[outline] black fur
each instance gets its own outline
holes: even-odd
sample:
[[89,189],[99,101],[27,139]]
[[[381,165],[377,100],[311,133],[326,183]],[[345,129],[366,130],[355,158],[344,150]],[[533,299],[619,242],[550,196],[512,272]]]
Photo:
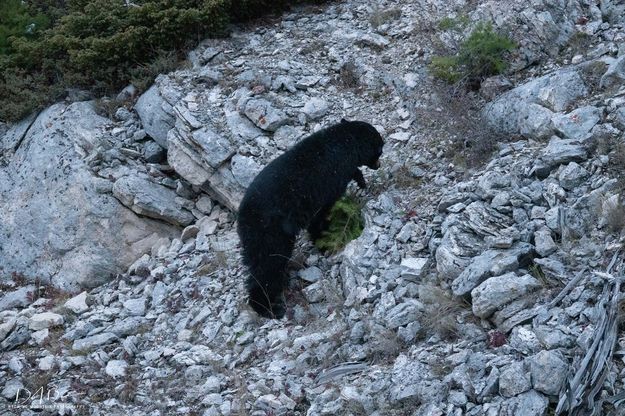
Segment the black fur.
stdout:
[[349,182],[354,179],[360,188],[367,186],[358,166],[366,166],[377,170],[384,142],[375,128],[366,122],[341,120],[341,122],[319,131],[304,139],[267,165],[256,177],[247,190],[238,210],[238,233],[240,237],[244,264],[249,268],[250,276],[248,280],[249,303],[258,314],[271,318],[281,318],[285,312],[282,293],[287,283],[286,267],[292,252],[297,234],[306,227],[312,239],[316,240],[327,226],[327,215],[334,204],[344,193]]

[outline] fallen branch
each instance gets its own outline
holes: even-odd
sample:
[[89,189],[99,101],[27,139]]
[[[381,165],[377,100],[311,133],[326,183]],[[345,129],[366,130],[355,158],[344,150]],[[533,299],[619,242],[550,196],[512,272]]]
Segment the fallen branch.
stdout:
[[[605,310],[598,322],[593,335],[593,341],[580,362],[571,368],[578,368],[575,374],[571,379],[570,374],[565,386],[561,392],[556,412],[556,416],[568,410],[568,416],[598,416],[603,414],[602,407],[603,401],[596,402],[611,368],[612,356],[616,344],[618,331],[618,305],[620,294],[621,278],[613,276],[612,272],[621,251],[616,251],[605,273],[595,272],[594,274],[604,279],[604,286],[598,302],[596,308]],[[620,274],[623,264],[622,259],[616,271]]]

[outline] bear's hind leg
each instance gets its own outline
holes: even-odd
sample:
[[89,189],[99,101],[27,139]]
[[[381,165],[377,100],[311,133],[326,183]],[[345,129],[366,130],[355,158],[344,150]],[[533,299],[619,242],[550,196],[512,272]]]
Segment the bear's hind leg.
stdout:
[[264,235],[263,241],[259,241],[255,250],[245,250],[254,257],[249,260],[250,275],[248,282],[249,304],[259,315],[269,318],[278,319],[283,318],[285,311],[283,293],[288,281],[288,276],[286,272],[286,268],[294,246],[295,238],[287,234],[275,231]]

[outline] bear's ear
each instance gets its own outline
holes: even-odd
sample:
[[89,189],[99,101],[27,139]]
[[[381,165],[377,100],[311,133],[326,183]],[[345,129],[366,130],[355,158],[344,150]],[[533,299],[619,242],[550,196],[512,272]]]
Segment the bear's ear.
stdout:
[[341,123],[346,123],[349,121],[343,118],[341,118]]

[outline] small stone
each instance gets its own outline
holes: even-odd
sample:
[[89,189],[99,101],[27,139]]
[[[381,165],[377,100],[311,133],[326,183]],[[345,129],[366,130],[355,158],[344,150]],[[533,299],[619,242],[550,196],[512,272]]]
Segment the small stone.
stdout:
[[200,228],[199,235],[209,236],[214,234],[219,224],[215,220],[208,217],[204,217],[195,224]]
[[[4,387],[1,393],[4,398],[8,400],[14,400],[17,396],[24,388],[24,386],[20,378],[14,378],[7,381],[4,385]],[[26,394],[25,390],[23,394]]]
[[147,163],[160,163],[164,161],[167,157],[167,152],[159,144],[154,141],[149,140],[143,144],[143,157]]
[[211,199],[207,196],[203,195],[196,201],[195,205],[198,210],[203,213],[209,216],[213,208],[213,203]]
[[13,329],[14,328],[17,321],[17,319],[13,317],[9,317],[6,321],[1,324],[0,325],[0,341],[3,341],[6,337]]
[[538,338],[534,332],[530,329],[523,326],[517,326],[512,330],[512,334],[510,336],[510,346],[518,350],[524,354],[529,354],[539,350],[542,347]]
[[324,116],[329,111],[329,106],[327,102],[321,98],[313,97],[303,106],[303,111],[309,121],[318,119]]
[[545,221],[548,228],[557,233],[561,232],[560,231],[560,211],[561,207],[556,206],[545,212]]
[[3,350],[8,351],[13,349],[29,340],[31,336],[31,332],[30,332],[25,324],[23,326],[17,323],[15,329],[7,335],[5,339],[0,343],[0,351]]
[[90,309],[86,302],[87,294],[88,292],[84,291],[78,295],[77,295],[65,302],[64,306],[76,314],[80,314]]
[[152,300],[152,307],[156,306],[161,305],[167,296],[168,292],[168,286],[160,280],[156,282],[151,294]]
[[510,193],[506,191],[502,191],[502,192],[497,193],[494,197],[491,202],[491,206],[494,208],[500,208],[504,207],[509,206],[511,202],[510,199],[511,198]]
[[113,186],[113,195],[123,204],[138,214],[147,216],[152,218],[161,219],[175,225],[181,225],[185,226],[194,221],[193,215],[176,202],[177,194],[172,190],[142,177],[128,176],[124,176],[116,181]]
[[575,162],[571,162],[562,169],[558,177],[560,186],[566,190],[573,190],[577,188],[588,177],[589,173],[581,166]]
[[511,271],[518,269],[519,264],[526,261],[533,251],[533,247],[526,243],[520,243],[510,249],[502,251],[498,250],[487,250],[478,256],[474,257],[469,264],[452,283],[451,288],[455,296],[464,296],[468,294],[490,276],[498,276]]
[[39,345],[41,345],[47,340],[49,336],[49,332],[48,328],[44,328],[44,329],[37,331],[36,331],[31,334],[31,338]]
[[110,376],[114,378],[123,377],[126,375],[126,370],[128,366],[127,362],[123,360],[110,360],[107,364],[105,369],[105,373]]
[[429,257],[418,258],[409,257],[402,259],[401,264],[401,276],[405,279],[411,281],[419,281],[424,275],[429,265]]
[[423,305],[418,301],[414,299],[408,299],[408,300],[393,307],[388,311],[385,317],[387,328],[394,329],[406,325],[412,322],[417,321],[423,309]]
[[273,132],[283,125],[288,123],[288,118],[284,112],[278,109],[274,108],[270,102],[264,99],[250,99],[245,105],[244,114],[258,127],[264,130]]
[[162,146],[167,148],[167,133],[175,125],[175,118],[172,113],[171,106],[162,95],[158,86],[154,84],[145,92],[140,96],[133,109],[137,112],[146,133],[150,136]]
[[252,157],[244,156],[237,154],[230,160],[231,170],[232,174],[236,180],[242,187],[247,188],[262,169],[262,166]]
[[453,404],[455,406],[462,407],[466,405],[468,401],[468,399],[466,395],[463,391],[454,390],[449,392],[448,399],[449,403]]
[[191,338],[194,332],[188,329],[183,329],[179,331],[177,335],[177,340],[186,342],[190,341]]
[[105,332],[99,334],[88,337],[81,339],[76,340],[73,344],[72,349],[76,351],[86,351],[96,347],[104,345],[112,342],[118,339],[115,334],[109,332]]
[[409,141],[412,136],[410,132],[398,132],[392,133],[389,137],[389,139],[396,140],[401,142],[405,142]]
[[194,225],[190,225],[186,227],[185,228],[181,234],[180,241],[185,242],[188,240],[196,237],[200,230],[198,226]]
[[308,282],[314,283],[320,280],[323,276],[323,272],[317,267],[314,266],[304,269],[299,272],[300,278]]
[[140,297],[142,298],[129,299],[123,302],[123,307],[132,315],[137,316],[141,316],[145,315],[146,301],[145,297]]
[[24,368],[24,365],[21,360],[17,357],[13,357],[9,360],[8,364],[8,368],[16,374],[18,375],[22,373],[22,369]]
[[530,219],[544,219],[545,217],[546,208],[541,206],[533,206],[530,212]]
[[609,88],[613,87],[622,86],[625,81],[625,54],[621,54],[621,56],[616,59],[610,64],[608,68],[604,74],[601,78],[600,83],[600,88]]
[[548,349],[563,348],[570,348],[574,343],[574,338],[569,334],[565,334],[562,330],[546,325],[538,325],[534,330],[537,338],[540,342],[544,348]]
[[139,142],[143,140],[147,137],[147,134],[145,130],[143,129],[139,129],[133,134],[132,139],[135,142]]
[[414,222],[410,221],[405,224],[398,233],[395,238],[399,241],[403,243],[405,243],[414,235],[417,228],[417,226]]
[[151,257],[147,254],[144,254],[131,265],[128,269],[128,273],[131,275],[135,275],[141,277],[146,277],[150,275],[150,261]]
[[584,140],[590,137],[592,128],[601,120],[601,110],[592,106],[587,106],[585,107],[579,108],[567,114],[557,114],[552,119],[554,127],[564,137],[568,139],[579,140]]
[[268,413],[278,413],[276,412],[284,406],[282,404],[275,395],[271,394],[266,394],[258,398],[254,404],[254,407],[260,410],[266,411]]
[[302,291],[306,299],[311,303],[317,303],[322,301],[325,297],[325,293],[322,286],[321,282],[316,282],[304,288]]
[[55,313],[49,312],[43,312],[45,313],[34,314],[30,319],[29,325],[29,329],[35,331],[51,327],[62,325],[64,322],[63,316]]
[[533,356],[528,358],[532,382],[534,389],[548,395],[558,395],[562,386],[566,379],[569,368],[568,364],[557,351],[550,351],[544,350]]
[[548,228],[544,228],[535,232],[534,236],[536,251],[541,257],[546,257],[553,253],[557,250],[557,246],[551,236],[551,232]]
[[539,393],[534,390],[530,390],[509,400],[507,409],[505,409],[503,414],[518,416],[541,416],[545,415],[549,404],[548,398]]
[[38,368],[43,371],[48,371],[52,369],[54,365],[55,361],[54,356],[50,355],[47,356],[40,359],[38,364]]
[[4,294],[0,299],[0,311],[16,308],[21,308],[26,306],[30,304],[29,298],[29,294],[34,293],[35,287],[31,285],[21,287],[13,291]]
[[506,235],[502,235],[498,236],[489,236],[485,237],[485,241],[489,248],[500,249],[505,249],[509,248],[514,244],[515,240],[514,236]]
[[587,151],[580,143],[571,140],[561,139],[556,136],[554,136],[543,150],[541,155],[541,159],[548,169],[552,169],[561,164],[569,163],[573,161],[579,162],[585,160],[587,157]]
[[171,360],[180,365],[187,365],[185,366],[206,364],[217,365],[222,362],[222,357],[218,354],[214,352],[208,347],[204,345],[193,345],[190,349],[181,352],[174,355]]
[[176,194],[185,200],[186,200],[188,206],[182,204],[186,209],[191,209],[195,206],[192,202],[190,204],[188,200],[195,198],[195,194],[192,189],[190,185],[184,181],[177,179],[175,187]]
[[516,362],[507,367],[506,369],[501,372],[499,380],[499,391],[502,396],[507,397],[512,397],[522,393],[531,389],[532,385],[531,384],[530,373],[526,371],[523,362]]
[[124,107],[119,107],[115,113],[115,118],[120,121],[126,121],[133,117],[129,110]]

